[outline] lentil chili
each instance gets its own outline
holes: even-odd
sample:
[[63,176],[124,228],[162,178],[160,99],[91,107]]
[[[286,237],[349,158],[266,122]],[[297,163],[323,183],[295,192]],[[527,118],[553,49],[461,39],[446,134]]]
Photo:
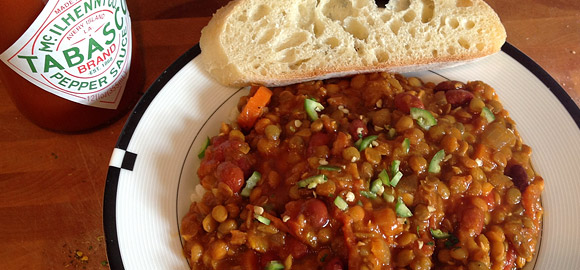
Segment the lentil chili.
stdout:
[[[449,81],[436,84],[413,77],[407,78],[398,74],[372,73],[345,78],[316,81],[271,89],[272,96],[258,114],[253,104],[252,115],[258,117],[253,121],[244,121],[242,125],[223,123],[219,134],[210,140],[197,173],[206,192],[201,201],[193,202],[188,213],[182,220],[181,235],[184,241],[184,251],[192,269],[486,269],[519,269],[532,260],[539,237],[543,210],[540,201],[544,183],[542,177],[535,173],[530,163],[531,148],[523,143],[508,112],[504,109],[492,87],[480,81],[465,82]],[[260,87],[253,87],[248,97],[241,98],[238,107],[242,112],[247,103]]]

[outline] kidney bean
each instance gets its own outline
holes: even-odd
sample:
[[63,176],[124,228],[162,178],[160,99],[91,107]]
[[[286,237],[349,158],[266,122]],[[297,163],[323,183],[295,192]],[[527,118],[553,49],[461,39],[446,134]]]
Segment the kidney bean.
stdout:
[[511,177],[512,181],[517,188],[522,192],[524,192],[526,188],[527,188],[529,184],[528,181],[528,177],[524,167],[518,164],[516,164],[507,168],[504,172],[504,174],[510,177]]
[[468,104],[474,97],[474,96],[471,92],[464,90],[449,90],[445,92],[445,95],[448,103],[452,105],[452,107],[456,107]]
[[244,174],[241,168],[229,161],[225,161],[218,165],[216,171],[216,176],[220,182],[222,182],[229,186],[234,193],[238,193],[241,189],[245,182],[244,178]]
[[310,225],[316,228],[321,228],[328,224],[329,220],[328,210],[325,204],[321,200],[315,199],[310,199],[304,202],[302,207],[302,211],[306,219]]
[[410,108],[413,107],[424,109],[424,106],[421,100],[417,97],[408,93],[401,93],[397,95],[396,95],[394,99],[394,103],[396,108],[401,111],[408,113],[410,112]]
[[362,137],[365,137],[368,133],[368,129],[366,125],[363,121],[359,119],[356,119],[351,122],[350,123],[348,130],[352,137],[355,142],[358,138]]
[[337,257],[335,257],[330,260],[326,264],[324,267],[324,270],[342,270],[344,269],[344,265],[342,261]]
[[436,85],[434,89],[434,92],[441,91],[445,91],[461,89],[466,89],[466,87],[464,83],[457,81],[443,81]]

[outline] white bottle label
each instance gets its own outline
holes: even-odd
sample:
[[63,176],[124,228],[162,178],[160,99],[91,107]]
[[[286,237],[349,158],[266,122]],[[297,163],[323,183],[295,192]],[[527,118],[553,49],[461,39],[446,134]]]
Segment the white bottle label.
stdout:
[[37,86],[60,97],[85,105],[109,109],[116,109],[121,99],[127,81],[131,61],[132,41],[131,22],[125,0],[50,0],[30,27],[13,45],[0,55],[0,59],[16,72]]

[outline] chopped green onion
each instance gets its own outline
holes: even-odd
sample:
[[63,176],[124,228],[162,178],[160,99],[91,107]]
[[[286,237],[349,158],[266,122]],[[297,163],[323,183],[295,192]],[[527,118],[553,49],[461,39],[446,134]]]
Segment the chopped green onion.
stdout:
[[409,209],[403,202],[401,197],[399,197],[395,206],[395,208],[396,214],[400,217],[406,218],[409,217],[413,216],[412,212]]
[[319,184],[325,183],[328,179],[324,174],[319,174],[321,175],[312,176],[298,182],[298,187],[302,188],[307,187],[308,189],[312,189],[316,187]]
[[360,144],[358,147],[359,151],[361,151],[361,152],[368,147],[369,147],[370,144],[378,138],[378,136],[376,135],[371,135],[362,139]]
[[309,98],[305,99],[304,106],[305,110],[311,121],[314,121],[318,119],[318,112],[324,110],[324,106],[320,103],[313,99],[307,99]]
[[445,239],[450,237],[451,235],[451,234],[444,232],[439,229],[434,229],[430,228],[430,232],[432,236],[436,239]]
[[250,177],[246,180],[246,184],[244,188],[242,190],[240,194],[240,195],[245,197],[249,197],[252,190],[254,188],[261,178],[261,174],[257,171],[254,171]]
[[399,171],[392,177],[391,182],[391,186],[395,187],[401,179],[403,175],[403,173]]
[[401,163],[400,160],[393,160],[392,164],[391,165],[391,174],[394,175],[399,171],[400,163]]
[[370,186],[370,190],[371,192],[379,195],[383,193],[384,191],[384,187],[382,182],[381,179],[377,179],[373,181]]
[[428,241],[430,242],[425,243],[430,246],[434,246],[436,244],[432,241]]
[[343,168],[339,166],[327,165],[322,165],[318,167],[318,170],[336,171],[341,171],[342,169]]
[[410,149],[410,142],[409,138],[405,138],[402,143],[402,146],[405,153],[408,153]]
[[429,165],[428,172],[433,173],[439,173],[441,169],[440,164],[443,159],[444,159],[445,155],[445,151],[442,149],[441,149],[434,155]]
[[267,218],[260,215],[254,215],[257,220],[262,223],[266,225],[269,225],[271,221]]
[[385,193],[383,193],[383,199],[386,199],[384,200],[390,203],[394,202],[395,198],[395,196],[391,194]]
[[[360,137],[354,144],[354,146],[358,149],[360,149],[360,147],[362,143],[362,137]],[[362,134],[359,134],[359,136],[362,136]]]
[[357,203],[357,205],[362,206],[363,206],[363,205],[362,201],[358,200]]
[[335,207],[336,205],[339,209],[344,211],[348,209],[348,205],[346,201],[340,196],[337,196],[334,201]]
[[437,125],[437,121],[435,117],[428,111],[423,109],[412,107],[410,110],[411,117],[416,120],[418,125],[424,129],[428,131],[431,126]]
[[389,186],[391,185],[390,182],[388,174],[384,168],[379,174],[378,176],[380,180],[381,180],[384,185]]
[[363,196],[370,199],[375,199],[377,196],[377,194],[370,191],[362,190],[361,189],[360,194]]
[[285,268],[283,264],[280,262],[276,260],[273,260],[267,263],[265,267],[265,270],[283,270]]
[[489,124],[495,120],[495,116],[492,111],[488,108],[487,107],[483,107],[480,115],[486,119]]
[[205,152],[207,148],[210,144],[210,138],[208,137],[207,136],[206,140],[202,146],[202,147],[199,154],[198,153],[198,158],[201,159],[205,156]]

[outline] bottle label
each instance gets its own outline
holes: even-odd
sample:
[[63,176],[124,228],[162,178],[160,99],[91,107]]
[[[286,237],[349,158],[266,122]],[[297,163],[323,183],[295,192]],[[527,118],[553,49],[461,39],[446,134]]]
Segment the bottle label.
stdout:
[[125,0],[50,0],[30,27],[13,45],[0,55],[0,59],[16,72],[37,86],[60,97],[85,105],[109,109],[116,109],[121,99],[129,73],[131,60],[132,42],[131,21]]

